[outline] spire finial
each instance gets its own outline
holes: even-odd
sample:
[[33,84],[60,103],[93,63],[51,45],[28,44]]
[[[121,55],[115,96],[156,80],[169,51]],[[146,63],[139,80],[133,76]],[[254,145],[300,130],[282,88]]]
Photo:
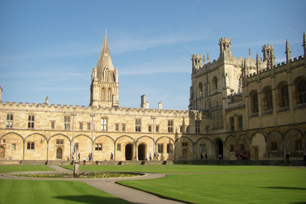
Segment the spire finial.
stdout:
[[105,36],[107,36],[107,29],[105,29]]
[[249,57],[251,57],[251,49],[249,47]]

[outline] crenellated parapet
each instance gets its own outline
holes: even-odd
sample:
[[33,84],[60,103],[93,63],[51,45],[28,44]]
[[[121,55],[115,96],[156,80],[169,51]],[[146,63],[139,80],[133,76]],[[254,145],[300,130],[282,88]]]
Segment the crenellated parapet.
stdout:
[[14,102],[0,102],[0,110],[20,111],[41,112],[54,112],[71,113],[75,113],[82,112],[80,113],[90,114],[94,113],[97,114],[101,113],[106,114],[131,115],[146,115],[163,116],[167,116],[182,117],[188,115],[188,110],[180,110],[158,109],[150,109],[136,108],[114,107],[107,107],[97,106],[93,107],[91,106],[67,105],[66,104],[62,105],[58,104],[56,105],[54,104],[48,105],[41,103],[28,103],[18,102],[20,103]]

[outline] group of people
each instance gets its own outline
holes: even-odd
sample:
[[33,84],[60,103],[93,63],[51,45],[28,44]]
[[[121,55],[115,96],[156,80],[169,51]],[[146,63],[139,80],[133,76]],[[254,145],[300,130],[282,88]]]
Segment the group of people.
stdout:
[[[83,161],[83,165],[86,165],[86,161],[87,159],[85,155],[84,154]],[[92,153],[89,153],[88,158],[89,161],[91,161],[93,157],[92,158]],[[71,159],[74,160],[74,154],[76,154],[74,151],[71,156]],[[79,152],[77,155],[78,160],[80,160],[81,155]]]
[[207,159],[207,155],[206,151],[204,156],[203,157],[203,153],[201,153],[201,156],[200,154],[201,158],[202,161],[205,156],[205,160]]

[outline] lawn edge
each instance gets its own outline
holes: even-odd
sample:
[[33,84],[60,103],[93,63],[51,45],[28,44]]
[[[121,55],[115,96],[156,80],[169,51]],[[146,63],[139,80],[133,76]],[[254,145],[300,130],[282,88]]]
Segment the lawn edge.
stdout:
[[176,201],[188,204],[194,204],[194,203],[187,201],[174,198],[166,196],[156,193],[155,193],[148,191],[138,188],[134,187],[119,183],[121,181],[116,181],[115,183],[119,185],[123,186],[137,190],[153,195],[157,196],[157,197],[169,200]]

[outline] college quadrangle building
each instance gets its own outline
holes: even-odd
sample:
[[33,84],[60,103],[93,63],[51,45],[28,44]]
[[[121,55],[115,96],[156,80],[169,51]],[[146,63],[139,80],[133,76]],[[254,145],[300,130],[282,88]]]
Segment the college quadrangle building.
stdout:
[[0,158],[6,160],[71,160],[71,155],[75,152],[80,153],[81,157],[91,154],[94,161],[101,161],[110,160],[112,154],[115,161],[138,160],[144,160],[157,153],[160,161],[188,161],[201,159],[201,154],[209,160],[215,160],[219,159],[230,160],[246,159],[251,160],[284,160],[288,152],[291,159],[302,159],[306,149],[306,38],[304,33],[302,42],[303,56],[292,58],[288,40],[285,46],[286,61],[275,65],[274,49],[272,45],[262,45],[262,58],[257,54],[255,60],[251,58],[251,52],[248,58],[235,58],[231,52],[231,41],[228,37],[219,39],[220,54],[217,60],[210,61],[208,56],[192,55],[192,70],[189,105],[188,110],[164,110],[160,102],[157,109],[150,109],[144,94],[141,98],[140,108],[125,108],[119,106],[119,94],[118,69],[114,69],[111,57],[106,34],[100,55],[97,64],[92,70],[89,106],[56,105],[50,104],[47,97],[44,103],[31,103],[1,102],[2,89],[0,87]]

